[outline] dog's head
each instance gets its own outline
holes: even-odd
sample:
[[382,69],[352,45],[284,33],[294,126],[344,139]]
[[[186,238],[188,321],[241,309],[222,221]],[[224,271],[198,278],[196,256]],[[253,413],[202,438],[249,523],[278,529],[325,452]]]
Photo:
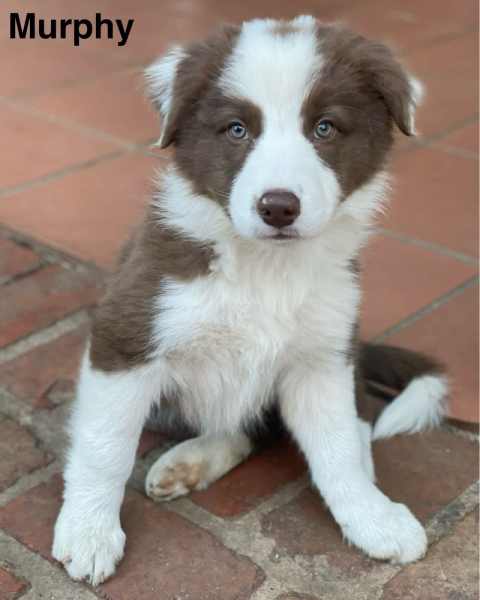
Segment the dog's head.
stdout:
[[216,202],[230,218],[237,233],[246,238],[286,239],[317,236],[343,203],[354,200],[356,191],[373,179],[382,169],[392,142],[394,124],[406,135],[414,135],[414,111],[421,94],[421,85],[406,73],[386,46],[370,41],[339,26],[321,24],[311,17],[299,17],[291,21],[257,20],[245,23],[240,27],[227,27],[206,41],[184,48],[176,47],[146,70],[150,95],[163,117],[163,129],[159,144],[164,148],[172,144],[175,149],[175,163],[197,193]]

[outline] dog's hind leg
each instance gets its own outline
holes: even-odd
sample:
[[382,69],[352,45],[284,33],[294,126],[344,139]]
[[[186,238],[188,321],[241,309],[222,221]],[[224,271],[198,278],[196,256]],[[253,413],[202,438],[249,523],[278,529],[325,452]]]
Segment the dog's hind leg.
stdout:
[[182,442],[163,454],[153,465],[147,474],[145,486],[147,495],[157,501],[167,501],[187,494],[191,491],[205,489],[210,484],[224,475],[247,458],[253,449],[253,445],[249,437],[241,432],[234,434],[205,435]]

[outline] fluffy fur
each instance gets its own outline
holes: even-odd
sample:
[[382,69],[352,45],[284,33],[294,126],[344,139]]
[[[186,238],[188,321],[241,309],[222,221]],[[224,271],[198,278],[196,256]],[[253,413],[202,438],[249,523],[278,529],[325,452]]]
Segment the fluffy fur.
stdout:
[[[374,485],[370,425],[358,420],[356,406],[364,379],[394,388],[401,394],[381,416],[372,434],[378,438],[435,424],[442,413],[446,384],[434,362],[405,351],[358,345],[355,335],[361,294],[355,261],[388,190],[386,165],[394,124],[410,136],[420,88],[385,47],[338,27],[319,24],[309,16],[287,21],[259,20],[224,29],[204,42],[173,50],[146,71],[150,94],[164,120],[160,146],[174,145],[174,164],[162,175],[143,224],[124,251],[94,321],[90,344],[83,361],[71,426],[72,442],[65,471],[64,503],[55,527],[53,554],[75,579],[86,578],[96,585],[113,573],[125,545],[119,512],[142,427],[153,405],[164,422],[180,422],[199,434],[160,457],[147,475],[146,492],[155,500],[167,500],[209,485],[247,457],[255,447],[248,430],[275,409],[305,454],[314,481],[347,539],[372,557],[405,563],[420,558],[427,548],[423,527],[406,507],[392,502]],[[297,196],[300,215],[284,229],[267,223],[257,205],[265,193],[280,189]]]

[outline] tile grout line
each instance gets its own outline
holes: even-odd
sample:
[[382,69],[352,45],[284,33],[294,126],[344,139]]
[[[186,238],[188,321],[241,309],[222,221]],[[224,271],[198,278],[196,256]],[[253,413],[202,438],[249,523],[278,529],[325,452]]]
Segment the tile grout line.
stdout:
[[35,265],[28,269],[10,276],[0,277],[0,286],[7,286],[15,283],[31,276],[42,270],[45,265],[39,256],[39,261],[37,265]]
[[143,146],[139,145],[130,147],[124,147],[88,160],[73,164],[58,170],[20,184],[10,187],[0,189],[0,198],[9,198],[21,192],[41,186],[51,181],[56,181],[67,175],[88,169],[102,163],[110,161],[125,156],[139,154],[145,156],[149,156],[156,157],[158,160],[167,164],[168,159],[151,152],[148,148],[157,140],[152,138]]
[[29,582],[31,587],[22,598],[28,598],[32,599],[45,598],[52,600],[90,600],[98,600],[98,596],[84,584],[76,582],[70,579],[63,569],[48,560],[38,553],[33,551],[16,539],[0,529],[0,563],[5,562],[11,569],[14,574]]
[[[425,525],[425,529],[428,539],[427,556],[430,551],[432,545],[444,538],[450,533],[455,525],[475,509],[478,504],[479,482],[475,481],[450,503],[439,510]],[[403,565],[397,565],[391,564],[394,571],[390,577],[384,581],[382,588],[405,569],[409,567],[409,564]]]
[[126,149],[135,149],[139,145],[143,145],[143,142],[135,142],[120,138],[100,129],[96,129],[76,122],[67,118],[59,117],[54,115],[37,109],[21,103],[14,103],[0,98],[0,102],[7,105],[14,110],[26,114],[42,119],[49,123],[60,126],[66,129],[79,133],[83,135],[114,144]]
[[440,34],[430,39],[425,43],[420,42],[408,49],[400,52],[401,57],[408,57],[418,51],[429,49],[439,45],[453,41],[457,39],[462,39],[466,35],[475,33],[475,28],[469,26],[455,32],[446,33]]
[[463,429],[448,421],[444,421],[440,426],[442,430],[455,436],[469,441],[476,444],[480,444],[480,434],[470,431]]
[[89,322],[89,316],[86,308],[82,308],[72,313],[50,325],[12,343],[0,349],[0,365],[9,362],[34,349],[57,339],[63,335],[73,331]]
[[[462,150],[455,148],[455,152],[449,151],[455,147],[446,148],[441,142],[452,134],[457,132],[462,129],[478,122],[479,114],[474,112],[467,117],[455,122],[446,128],[430,134],[423,136],[421,130],[418,133],[416,138],[412,139],[406,144],[396,149],[397,155],[403,155],[409,152],[425,149],[441,150],[450,154],[454,154],[468,159],[472,158],[471,152],[465,151],[467,155],[464,155]],[[473,155],[474,158],[479,159],[474,154]]]
[[34,409],[23,402],[4,388],[0,386],[0,418],[6,418],[14,421],[21,426],[27,424],[30,419]]
[[452,258],[469,265],[476,266],[478,265],[478,260],[473,257],[463,253],[452,250],[445,246],[436,243],[423,240],[383,227],[379,227],[375,229],[375,233],[409,244],[417,246],[430,251],[435,254],[438,254]]
[[39,97],[50,92],[57,92],[86,84],[95,83],[102,79],[136,69],[145,69],[150,62],[154,60],[156,55],[152,55],[142,60],[138,60],[133,57],[121,61],[114,59],[112,63],[112,69],[105,72],[88,75],[80,79],[65,79],[59,82],[53,82],[47,87],[40,87],[21,92],[14,93],[11,95],[0,95],[0,100],[7,100],[15,102],[18,100],[23,101]]
[[421,130],[418,138],[413,142],[415,146],[421,147],[430,147],[435,143],[440,142],[456,131],[474,124],[478,121],[479,115],[477,111],[467,117],[455,122],[446,128],[438,131],[438,132],[424,136],[422,136]]
[[40,186],[49,182],[57,180],[66,175],[95,166],[96,165],[131,153],[134,151],[123,148],[104,154],[98,156],[94,158],[67,166],[63,168],[14,186],[0,189],[0,198],[8,198],[20,192]]
[[59,459],[55,459],[46,466],[39,468],[22,476],[6,489],[0,493],[0,508],[4,507],[9,503],[39,485],[48,482],[55,475],[61,472],[62,468],[62,464]]
[[427,143],[425,147],[437,149],[441,150],[449,154],[470,160],[476,161],[477,162],[479,158],[477,153],[466,150],[445,144],[438,144],[438,145]]
[[435,543],[449,534],[456,523],[457,523],[474,510],[479,505],[479,481],[475,481],[456,498],[446,506],[441,509],[430,519],[426,526],[426,529],[429,541],[429,545]]
[[[260,505],[233,521],[213,515],[187,498],[182,499],[170,507],[165,507],[212,534],[227,548],[239,555],[246,557],[262,570],[266,577],[265,582],[253,597],[258,600],[271,600],[271,595],[263,595],[263,589],[267,583],[285,590],[291,588],[302,594],[313,594],[312,586],[318,586],[325,582],[322,576],[323,566],[321,555],[318,563],[303,562],[289,556],[275,554],[275,541],[262,530],[262,517],[272,511],[287,504],[301,493],[306,487],[305,477],[285,485]],[[380,580],[382,585],[398,572],[395,566],[379,564],[379,569],[374,576],[363,581],[368,595],[378,586]],[[332,585],[335,593],[351,591],[352,582],[339,581]],[[315,582],[309,581],[312,571],[319,574]],[[372,597],[361,595],[362,600]]]
[[478,276],[475,275],[456,287],[435,299],[435,300],[419,309],[397,323],[385,330],[380,334],[371,338],[371,342],[378,343],[383,342],[386,338],[412,325],[425,316],[431,313],[454,298],[460,295],[465,291],[475,286],[478,282]]
[[108,275],[108,271],[94,263],[81,258],[62,250],[49,245],[37,239],[12,228],[0,222],[0,234],[4,234],[5,238],[13,241],[17,244],[29,249],[39,256],[46,264],[58,264],[71,270],[84,269],[89,272],[103,278]]

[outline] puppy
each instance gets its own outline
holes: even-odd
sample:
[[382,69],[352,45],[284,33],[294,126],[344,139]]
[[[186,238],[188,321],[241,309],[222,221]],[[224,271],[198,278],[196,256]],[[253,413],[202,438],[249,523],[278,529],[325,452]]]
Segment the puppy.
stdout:
[[113,573],[124,552],[125,537],[119,517],[126,482],[133,468],[139,436],[153,405],[163,420],[180,420],[198,435],[161,456],[147,475],[146,493],[156,500],[168,500],[207,486],[247,458],[254,445],[248,429],[275,409],[307,458],[312,478],[347,540],[372,557],[406,563],[422,557],[428,544],[423,528],[406,506],[392,502],[375,486],[370,451],[371,427],[357,418],[356,404],[364,379],[400,390],[400,395],[384,411],[373,429],[373,440],[437,424],[442,414],[447,388],[443,373],[432,360],[403,350],[358,344],[356,334],[360,297],[356,256],[367,238],[376,212],[382,207],[388,185],[385,170],[395,125],[406,135],[414,135],[414,114],[422,89],[384,45],[370,41],[339,26],[322,24],[305,15],[291,21],[255,20],[238,27],[227,27],[203,42],[175,48],[145,71],[151,98],[164,119],[159,146],[175,150],[171,166],[163,173],[143,222],[124,251],[94,319],[90,341],[82,363],[70,427],[71,445],[65,470],[64,503],[56,524],[53,553],[72,577],[98,584]]

